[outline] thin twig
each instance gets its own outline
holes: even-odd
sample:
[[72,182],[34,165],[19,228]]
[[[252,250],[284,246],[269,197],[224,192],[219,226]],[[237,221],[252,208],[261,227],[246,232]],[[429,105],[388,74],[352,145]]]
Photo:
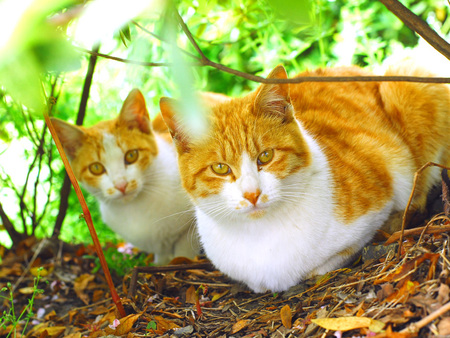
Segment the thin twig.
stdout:
[[428,162],[415,172],[414,177],[413,185],[409,199],[402,217],[402,225],[401,232],[399,240],[399,246],[397,255],[397,259],[400,259],[402,249],[402,245],[404,234],[406,222],[406,217],[413,198],[415,191],[418,178],[422,172],[422,171],[431,166],[435,166],[439,167],[443,169],[450,169],[450,168],[447,167],[433,162]]
[[[148,34],[162,42],[167,43],[169,43],[168,40],[167,40],[160,36],[148,30],[144,27],[135,21],[132,21],[133,25],[134,24],[143,31]],[[179,47],[178,46],[179,51],[190,57],[195,59],[195,60],[199,61],[199,58],[191,53],[190,53],[183,49]]]
[[84,218],[89,229],[94,245],[98,257],[102,268],[113,300],[119,313],[120,317],[125,317],[126,315],[125,311],[116,290],[107,264],[95,229],[89,209],[87,205],[80,187],[76,179],[55,129],[51,121],[49,116],[54,105],[54,98],[50,98],[48,105],[49,105],[48,112],[44,113],[45,122],[51,133],[53,139],[57,147],[67,173],[70,179],[78,198],[83,211]]
[[437,318],[450,310],[450,302],[448,302],[440,308],[424,318],[417,322],[411,324],[406,328],[399,332],[404,333],[413,333],[418,332],[421,328],[425,326]]
[[127,64],[131,64],[148,67],[167,67],[172,65],[171,63],[161,62],[148,62],[133,60],[121,58],[101,53],[89,50],[84,48],[78,47],[75,48],[77,49],[88,54],[116,61],[122,62]]
[[[427,227],[422,227],[411,229],[404,230],[403,237],[407,237],[419,235],[425,230],[425,234],[430,234],[446,232],[450,231],[450,225],[436,226],[438,225],[434,226],[429,226],[426,230],[425,228]],[[401,235],[401,230],[396,232],[389,237],[384,244],[387,245],[395,242],[398,241]],[[445,217],[441,218],[445,220]]]
[[27,267],[23,272],[19,278],[13,286],[12,289],[13,292],[20,284],[24,278],[28,273],[34,262],[40,253],[41,253],[42,247],[43,249],[45,242],[48,240],[44,238],[45,239],[42,239],[34,253],[31,259],[27,265]]

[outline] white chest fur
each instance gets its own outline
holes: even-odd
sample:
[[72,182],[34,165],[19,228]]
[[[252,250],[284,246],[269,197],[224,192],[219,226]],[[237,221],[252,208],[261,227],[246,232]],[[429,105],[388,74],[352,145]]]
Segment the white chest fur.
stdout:
[[[235,280],[243,282],[256,292],[264,292],[269,290],[276,292],[285,290],[311,275],[324,273],[339,267],[354,253],[370,240],[378,227],[388,218],[393,206],[393,201],[386,204],[382,210],[366,214],[350,224],[344,224],[337,219],[333,211],[334,207],[332,195],[333,185],[327,160],[316,142],[304,133],[313,157],[311,165],[284,179],[278,190],[281,196],[273,196],[267,190],[269,202],[273,197],[279,200],[269,207],[263,217],[253,219],[239,215],[225,217],[210,212],[207,207],[220,199],[225,199],[232,195],[231,189],[225,188],[223,194],[228,196],[214,196],[198,201],[196,208],[197,224],[201,242],[207,255],[217,268]],[[268,190],[277,190],[275,183],[270,183],[273,178],[260,176],[264,174],[256,172],[253,181],[265,195],[265,180],[274,187]],[[283,185],[289,187],[287,197],[283,198]],[[237,181],[236,186],[243,185]]]

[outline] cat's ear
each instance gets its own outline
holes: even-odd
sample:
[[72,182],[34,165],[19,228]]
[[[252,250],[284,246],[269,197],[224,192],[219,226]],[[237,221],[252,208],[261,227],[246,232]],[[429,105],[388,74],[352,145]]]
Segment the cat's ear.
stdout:
[[[281,84],[262,84],[257,90],[257,94],[254,103],[254,107],[257,112],[260,111],[267,114],[282,118],[286,122],[293,120],[293,113],[290,101],[289,84],[285,83]],[[282,65],[278,65],[268,76],[267,79],[287,79],[287,74],[285,69]]]
[[165,97],[160,98],[160,106],[161,114],[168,128],[170,133],[179,153],[189,152],[189,140],[185,130],[184,129],[181,122],[177,117],[177,101],[173,99]]
[[67,156],[71,159],[75,157],[77,150],[82,146],[84,135],[84,131],[80,127],[71,124],[59,119],[52,117],[51,121],[61,142],[65,151]]
[[151,124],[144,97],[140,90],[135,88],[128,95],[123,104],[119,117],[119,121],[126,123],[130,129],[137,128],[144,133],[149,134],[151,133]]

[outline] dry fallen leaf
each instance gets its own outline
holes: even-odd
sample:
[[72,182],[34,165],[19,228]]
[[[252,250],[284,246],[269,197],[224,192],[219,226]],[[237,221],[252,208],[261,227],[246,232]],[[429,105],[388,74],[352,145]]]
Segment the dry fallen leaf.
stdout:
[[84,291],[89,283],[93,280],[94,280],[95,276],[90,274],[84,274],[75,279],[74,286],[74,290],[79,298],[87,305],[89,304],[89,299],[88,295],[84,293]]
[[234,324],[231,331],[231,334],[234,334],[238,332],[248,325],[248,323],[251,321],[249,320],[240,320]]
[[47,326],[49,325],[48,321],[47,323],[43,323],[39,324],[32,328],[30,332],[27,335],[27,337],[39,337],[43,335],[47,337],[55,338],[61,336],[64,332],[66,328],[65,326]]
[[450,335],[450,317],[445,317],[439,322],[438,327],[439,335],[444,336]]
[[195,304],[196,304],[197,297],[196,296],[196,290],[194,286],[192,284],[186,291],[186,303]]
[[448,302],[449,300],[450,288],[447,284],[441,283],[439,289],[438,294],[437,301],[442,305]]
[[409,280],[404,283],[400,289],[395,292],[385,299],[386,302],[390,302],[395,300],[397,302],[401,302],[403,303],[407,301],[410,295],[414,295],[415,292],[417,287],[419,287],[420,283],[416,281],[409,281]]
[[360,317],[352,316],[350,317],[330,318],[326,318],[312,319],[312,322],[323,328],[330,330],[339,331],[346,331],[354,329],[363,328],[369,328],[373,332],[379,332],[383,329],[385,325],[383,322],[366,317]]
[[224,296],[229,293],[229,290],[227,289],[224,291],[219,293],[217,292],[212,292],[210,296],[212,297],[211,301],[213,302],[216,301]]
[[290,308],[289,305],[284,305],[280,311],[281,320],[284,326],[288,329],[290,329],[292,326],[292,313]]
[[139,318],[142,314],[132,314],[128,316],[120,319],[120,324],[114,329],[113,329],[109,327],[105,328],[105,332],[109,334],[113,334],[116,336],[121,336],[129,333],[131,330],[134,324]]

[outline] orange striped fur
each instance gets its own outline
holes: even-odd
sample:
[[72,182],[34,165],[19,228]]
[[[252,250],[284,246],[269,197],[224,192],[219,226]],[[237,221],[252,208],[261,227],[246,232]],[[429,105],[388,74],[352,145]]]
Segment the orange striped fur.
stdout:
[[[206,136],[190,135],[180,120],[179,113],[170,99],[163,98],[160,105],[163,118],[170,127],[177,149],[182,183],[195,205],[200,238],[206,253],[215,265],[229,276],[245,283],[254,291],[282,291],[314,273],[324,273],[340,266],[367,243],[392,214],[405,208],[411,189],[415,171],[430,160],[450,166],[450,93],[447,85],[397,82],[351,82],[341,83],[321,82],[296,84],[264,84],[248,95],[218,103],[210,108],[208,117],[210,128]],[[423,210],[428,192],[439,180],[439,171],[435,168],[425,171],[418,183],[413,205],[414,210]],[[356,66],[305,72],[297,76],[357,76],[370,74]],[[409,63],[388,69],[387,75],[430,76],[429,72]],[[268,77],[282,79],[288,77],[283,67],[277,66]]]

